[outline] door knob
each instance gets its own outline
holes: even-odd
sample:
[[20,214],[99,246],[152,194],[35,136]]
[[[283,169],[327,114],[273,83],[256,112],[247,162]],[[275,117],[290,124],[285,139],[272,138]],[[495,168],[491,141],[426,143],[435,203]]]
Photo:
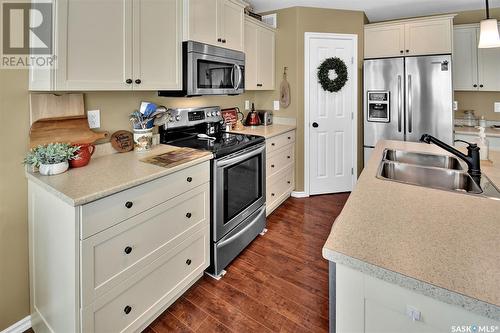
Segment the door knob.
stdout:
[[319,127],[319,124],[315,122],[313,122],[312,125],[312,127],[316,128]]

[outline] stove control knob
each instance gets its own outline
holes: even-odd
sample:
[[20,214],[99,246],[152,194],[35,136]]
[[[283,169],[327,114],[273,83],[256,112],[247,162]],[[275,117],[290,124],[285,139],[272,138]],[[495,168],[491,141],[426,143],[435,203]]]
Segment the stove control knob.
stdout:
[[220,112],[216,112],[216,116],[220,116],[221,113]]
[[178,114],[175,118],[176,121],[180,121],[181,120],[181,116],[179,115]]
[[212,117],[213,117],[215,113],[213,112],[209,112],[209,116]]

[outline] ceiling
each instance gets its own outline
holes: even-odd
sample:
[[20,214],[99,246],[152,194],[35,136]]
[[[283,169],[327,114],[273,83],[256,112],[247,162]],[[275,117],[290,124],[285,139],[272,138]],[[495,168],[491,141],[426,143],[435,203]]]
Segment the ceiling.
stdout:
[[[458,11],[481,9],[485,8],[485,0],[248,0],[257,12],[262,12],[296,6],[328,8],[364,11],[371,22],[408,17],[412,17],[453,12]],[[490,0],[490,7],[500,7],[500,0]]]

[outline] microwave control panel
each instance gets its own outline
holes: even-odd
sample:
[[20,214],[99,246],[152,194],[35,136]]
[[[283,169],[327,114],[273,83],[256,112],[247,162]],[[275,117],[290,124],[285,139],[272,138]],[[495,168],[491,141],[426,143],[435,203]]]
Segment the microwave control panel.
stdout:
[[390,91],[367,91],[367,118],[368,122],[379,122],[386,123],[390,122],[390,112],[391,114],[390,105]]

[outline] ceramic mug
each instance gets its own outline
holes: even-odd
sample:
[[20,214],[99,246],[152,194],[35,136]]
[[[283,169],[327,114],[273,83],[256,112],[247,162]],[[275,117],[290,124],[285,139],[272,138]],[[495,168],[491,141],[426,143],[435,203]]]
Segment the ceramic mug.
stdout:
[[90,161],[91,157],[93,154],[95,150],[95,146],[91,144],[84,144],[80,145],[75,145],[80,147],[79,151],[78,151],[76,156],[75,159],[70,160],[69,163],[72,168],[76,168],[86,166]]

